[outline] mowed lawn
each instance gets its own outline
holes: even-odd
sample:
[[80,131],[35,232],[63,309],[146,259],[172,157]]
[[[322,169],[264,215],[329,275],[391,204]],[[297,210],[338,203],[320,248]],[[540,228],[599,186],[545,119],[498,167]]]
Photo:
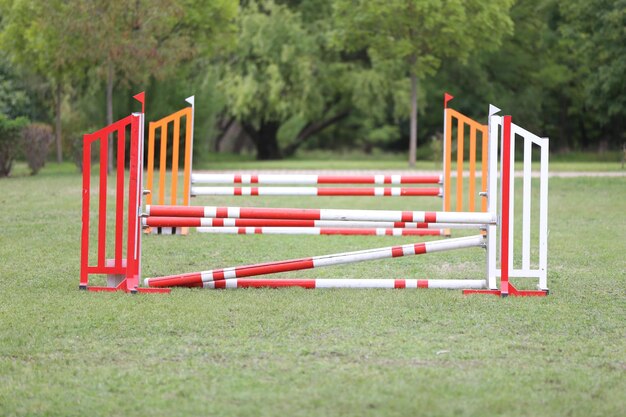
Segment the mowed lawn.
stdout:
[[[189,415],[242,416],[490,416],[622,416],[626,414],[626,178],[554,178],[550,179],[549,297],[543,299],[464,296],[458,291],[422,290],[342,290],[264,289],[221,291],[177,289],[169,295],[135,295],[78,291],[80,242],[81,178],[72,168],[52,165],[36,177],[20,176],[0,181],[0,415],[117,416],[174,416]],[[191,234],[187,236],[147,236],[144,240],[143,275],[153,276],[415,242],[421,238],[314,236],[232,236]],[[483,277],[484,250],[466,250],[283,274],[290,277],[414,278]],[[403,209],[434,209],[441,204],[437,199],[376,199],[360,198],[308,199],[288,197],[280,199],[199,199],[196,204],[229,204],[274,206]]]

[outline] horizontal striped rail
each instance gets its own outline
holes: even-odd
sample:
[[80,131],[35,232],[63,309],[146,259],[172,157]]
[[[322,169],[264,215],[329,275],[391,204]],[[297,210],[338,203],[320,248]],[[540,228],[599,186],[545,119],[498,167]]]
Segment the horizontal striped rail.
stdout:
[[343,188],[325,187],[327,188],[307,187],[203,187],[196,186],[191,188],[191,195],[194,196],[300,196],[359,196],[382,197],[432,196],[443,196],[441,187],[421,188],[391,188],[377,187],[371,188],[365,187]]
[[242,219],[190,217],[167,217],[151,216],[142,218],[143,226],[148,227],[316,227],[361,228],[405,228],[410,229],[469,228],[478,226],[459,223],[448,223],[444,224],[438,223],[413,222],[357,221],[325,220],[303,220],[281,219],[266,219],[246,218]]
[[224,234],[234,234],[257,235],[261,234],[274,235],[333,235],[386,236],[443,236],[447,234],[441,229],[414,229],[392,228],[338,228],[316,227],[198,227],[196,230],[201,233]]
[[144,282],[146,286],[155,287],[185,286],[190,287],[200,286],[208,282],[285,272],[309,269],[328,266],[354,263],[363,261],[392,258],[473,247],[483,246],[485,241],[482,235],[473,236],[428,242],[372,249],[281,261],[219,269],[153,278],[146,278]]
[[297,287],[310,289],[321,288],[329,289],[350,288],[376,289],[483,289],[487,287],[486,280],[452,279],[426,279],[422,280],[414,279],[257,279],[239,278],[237,279],[229,279],[204,283],[202,287],[213,289],[258,288],[274,288]]
[[280,208],[230,207],[200,206],[178,206],[148,205],[146,209],[146,216],[226,218],[313,220],[369,221],[409,222],[426,223],[457,223],[481,225],[486,224],[497,224],[497,214],[477,212],[441,212],[407,211],[363,210],[339,209],[314,209]]
[[300,185],[321,184],[436,184],[442,182],[442,175],[325,175],[303,174],[290,174],[286,175],[278,174],[261,174],[257,175],[239,174],[192,174],[192,184],[262,184],[275,185],[296,184]]

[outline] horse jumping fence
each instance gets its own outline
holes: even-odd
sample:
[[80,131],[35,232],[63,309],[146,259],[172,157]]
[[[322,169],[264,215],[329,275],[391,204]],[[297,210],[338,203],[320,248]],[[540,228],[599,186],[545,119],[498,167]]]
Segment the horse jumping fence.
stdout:
[[[97,132],[85,136],[83,191],[83,221],[80,288],[97,291],[167,292],[171,286],[226,288],[269,286],[274,287],[296,286],[310,288],[463,288],[465,294],[482,293],[501,295],[542,296],[547,295],[547,139],[538,137],[512,123],[510,116],[497,116],[498,109],[491,105],[489,115],[488,162],[486,188],[487,212],[444,211],[440,212],[410,211],[307,209],[282,209],[239,207],[208,207],[147,205],[144,214],[142,200],[144,192],[142,175],[143,153],[143,113],[136,113]],[[139,286],[141,275],[141,225],[160,217],[188,219],[229,220],[241,221],[246,219],[261,220],[381,222],[420,224],[442,224],[469,225],[486,229],[485,233],[473,236],[327,255],[150,278],[144,281],[148,288]],[[396,279],[328,280],[249,280],[254,276],[372,260],[424,254],[473,247],[487,248],[486,278],[477,280],[400,280]],[[116,131],[118,138],[118,147],[115,216],[115,257],[110,260],[106,258],[107,236],[107,201],[106,152],[100,152],[99,191],[96,266],[90,264],[91,247],[90,218],[91,144],[99,139],[101,149],[107,149],[107,136]],[[522,267],[516,266],[513,236],[514,212],[514,146],[516,137],[522,137],[524,148],[522,222]],[[531,163],[533,144],[540,148],[539,236],[538,263],[531,263]],[[130,164],[126,220],[124,220],[124,151],[127,127],[130,127]],[[519,290],[510,282],[510,278],[538,278],[538,290]],[[110,278],[106,287],[88,285],[91,274],[105,274]],[[126,258],[123,258],[122,240],[123,230],[127,233]],[[498,150],[502,152],[500,166],[500,190],[498,190]]]

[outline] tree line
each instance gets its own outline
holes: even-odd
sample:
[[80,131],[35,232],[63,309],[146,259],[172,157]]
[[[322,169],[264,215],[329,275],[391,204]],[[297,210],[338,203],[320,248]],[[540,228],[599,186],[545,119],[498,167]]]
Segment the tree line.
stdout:
[[442,98],[445,91],[457,96],[454,107],[484,122],[487,104],[496,104],[530,129],[550,137],[553,151],[618,149],[625,140],[624,123],[626,116],[626,0],[285,0],[47,0],[0,0],[0,119],[7,123],[20,117],[54,125],[57,161],[74,156],[82,135],[134,110],[131,94],[146,89],[149,120],[181,108],[185,96],[196,94],[196,153],[214,151],[227,136],[240,135],[253,143],[258,159],[286,158],[305,148],[409,151],[411,165],[415,162],[416,149],[427,145],[441,130]]

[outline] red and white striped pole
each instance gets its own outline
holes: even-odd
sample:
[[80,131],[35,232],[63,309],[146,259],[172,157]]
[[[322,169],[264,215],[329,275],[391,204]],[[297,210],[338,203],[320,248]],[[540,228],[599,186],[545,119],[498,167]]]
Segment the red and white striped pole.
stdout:
[[175,206],[153,205],[146,207],[146,216],[173,217],[233,218],[238,219],[273,219],[362,221],[416,222],[421,223],[457,223],[481,225],[486,224],[497,224],[497,214],[478,212],[442,212],[408,211],[362,210],[340,209],[314,209],[280,208],[230,207],[200,206]]
[[257,175],[241,174],[192,174],[192,183],[217,184],[258,184],[277,185],[294,184],[301,185],[324,184],[436,184],[442,182],[442,175],[325,175],[303,174],[291,174],[287,175],[275,174],[261,174]]
[[144,281],[146,286],[157,287],[182,286],[193,287],[200,286],[204,283],[229,279],[316,268],[326,266],[346,264],[370,260],[392,258],[480,246],[484,246],[484,237],[480,235],[445,240],[373,249],[289,260],[249,265],[213,270],[154,278],[148,278]]
[[472,280],[460,279],[456,280],[452,279],[448,280],[442,279],[426,279],[422,280],[416,279],[259,279],[237,278],[208,282],[203,285],[204,288],[217,289],[256,288],[273,288],[296,287],[311,289],[318,289],[322,288],[329,289],[350,288],[373,289],[478,289],[486,288],[486,280]]
[[416,229],[394,228],[341,228],[319,227],[198,227],[196,230],[201,233],[222,234],[259,235],[263,234],[268,235],[344,235],[367,236],[442,236],[447,235],[443,229]]
[[455,223],[436,223],[416,222],[352,221],[330,220],[304,220],[282,219],[262,219],[246,218],[242,219],[220,218],[186,217],[167,217],[151,216],[143,218],[143,226],[146,227],[317,227],[350,228],[396,228],[419,229],[462,228],[467,228],[474,225]]
[[387,188],[379,187],[369,188],[365,187],[343,188],[325,187],[327,188],[307,187],[203,187],[194,186],[191,190],[191,196],[298,196],[355,196],[388,197],[425,196],[441,197],[443,195],[441,187],[421,188]]

